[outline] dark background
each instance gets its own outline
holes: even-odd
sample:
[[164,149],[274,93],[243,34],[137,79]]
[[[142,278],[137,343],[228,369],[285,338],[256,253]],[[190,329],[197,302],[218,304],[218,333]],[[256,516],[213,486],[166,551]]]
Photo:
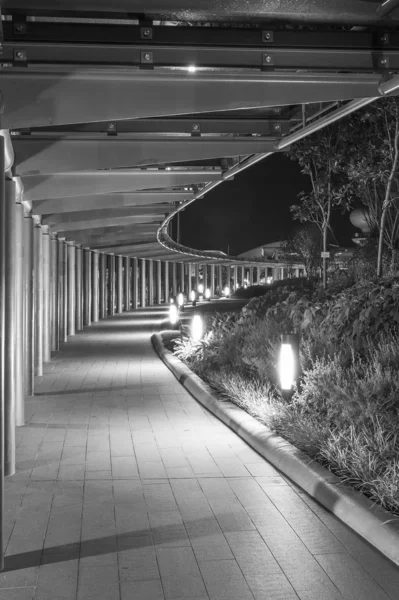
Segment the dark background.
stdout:
[[[195,249],[220,250],[230,254],[235,255],[260,245],[286,239],[295,227],[299,227],[299,221],[293,221],[289,208],[290,205],[297,203],[297,196],[302,190],[309,191],[310,185],[308,177],[301,174],[299,166],[284,153],[278,153],[269,157],[237,175],[233,180],[224,182],[204,196],[203,200],[197,200],[181,213],[180,219],[181,243]],[[332,218],[333,230],[339,244],[343,246],[353,246],[351,240],[356,230],[349,221],[349,214],[341,215],[338,211]]]

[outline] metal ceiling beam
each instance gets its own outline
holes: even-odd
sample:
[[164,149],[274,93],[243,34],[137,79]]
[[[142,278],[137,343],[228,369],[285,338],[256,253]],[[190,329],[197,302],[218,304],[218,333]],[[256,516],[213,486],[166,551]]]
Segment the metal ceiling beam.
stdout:
[[[276,20],[297,23],[307,23],[365,24],[382,23],[375,11],[379,2],[365,2],[361,0],[314,0],[310,2],[302,2],[299,6],[291,0],[253,0],[249,3],[232,2],[231,0],[221,0],[216,3],[212,0],[161,0],[153,1],[139,0],[132,4],[131,0],[72,0],[59,0],[55,6],[53,0],[37,0],[33,3],[29,0],[0,0],[0,6],[5,14],[15,11],[21,11],[25,14],[32,15],[70,16],[75,15],[107,18],[138,18],[142,15],[152,19],[195,22],[205,21],[221,21],[268,22]],[[399,19],[396,10],[392,18]]]
[[[153,224],[135,224],[123,229],[121,233],[111,232],[119,228],[111,227],[107,228],[89,229],[71,232],[58,231],[58,232],[61,237],[64,235],[70,238],[72,234],[74,239],[78,243],[83,243],[88,246],[92,247],[99,245],[103,245],[115,243],[121,241],[128,243],[135,240],[140,240],[149,236],[150,240],[156,239],[156,230],[157,226]],[[97,234],[97,231],[103,231],[106,233]]]
[[13,143],[16,156],[16,173],[21,176],[32,174],[47,174],[72,171],[80,171],[100,169],[128,168],[145,165],[177,163],[266,152],[273,150],[275,144],[281,137],[276,130],[275,136],[269,139],[235,138],[226,139],[190,138],[152,139],[139,139],[131,140],[120,137],[110,137],[96,140],[84,139],[51,138],[41,139],[31,136],[25,138],[13,137]]
[[40,175],[24,176],[23,181],[25,190],[24,198],[28,201],[44,200],[98,194],[105,194],[115,192],[129,192],[133,190],[176,187],[209,181],[217,181],[221,179],[221,171],[197,170],[176,171],[148,170],[95,171],[60,173],[49,175]]
[[144,206],[162,203],[183,202],[193,197],[193,194],[188,192],[142,192],[120,193],[91,196],[83,196],[62,198],[48,200],[34,201],[33,206],[34,214],[40,215],[49,214],[61,214],[75,212],[80,210],[119,209],[138,206]]
[[23,128],[109,120],[114,121],[134,118],[198,113],[205,112],[337,100],[342,100],[379,95],[377,88],[382,76],[375,74],[318,74],[290,72],[208,73],[182,73],[100,68],[96,69],[49,69],[42,71],[32,68],[3,69],[1,74],[0,89],[5,101],[3,128]]
[[162,217],[170,211],[170,205],[150,205],[149,207],[145,206],[117,209],[83,210],[72,213],[52,214],[44,215],[41,220],[42,225],[56,225],[66,223],[71,223],[89,220],[96,220],[116,217],[145,216],[151,217],[156,216],[160,218]]
[[75,231],[98,228],[121,225],[125,224],[160,223],[161,221],[158,214],[153,216],[154,217],[148,216],[114,217],[110,217],[109,219],[96,219],[77,222],[66,223],[62,223],[58,225],[53,225],[49,228],[51,232],[57,232],[62,230],[64,232],[71,231]]

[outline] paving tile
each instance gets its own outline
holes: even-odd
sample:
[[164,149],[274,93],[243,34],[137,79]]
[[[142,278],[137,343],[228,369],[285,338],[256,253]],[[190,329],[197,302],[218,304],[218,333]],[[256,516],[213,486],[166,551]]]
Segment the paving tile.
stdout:
[[40,568],[34,600],[54,600],[55,598],[61,600],[75,600],[77,591],[78,569],[78,561],[71,560],[58,563],[43,565]]
[[121,581],[121,600],[163,600],[165,598],[160,580],[153,580],[149,581]]
[[120,596],[119,589],[118,572],[116,564],[115,566],[96,566],[84,567],[79,569],[77,600],[119,600]]
[[0,600],[33,600],[35,592],[35,587],[27,587],[25,588],[18,588],[14,589],[0,590]]
[[193,597],[206,595],[206,590],[200,572],[198,565],[191,548],[178,548],[164,549],[160,548],[157,552],[159,567],[165,595],[165,598]]
[[220,560],[218,561],[208,561],[199,563],[199,567],[209,596],[211,600],[253,600],[253,596],[243,575],[236,561],[234,560]]

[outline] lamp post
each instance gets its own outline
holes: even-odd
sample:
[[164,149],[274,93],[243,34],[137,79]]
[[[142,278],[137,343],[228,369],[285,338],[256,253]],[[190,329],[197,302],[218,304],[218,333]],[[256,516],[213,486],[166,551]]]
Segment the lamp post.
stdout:
[[191,335],[192,339],[197,341],[201,339],[203,337],[204,327],[203,321],[202,317],[198,314],[194,314],[191,325]]
[[284,396],[288,398],[292,395],[294,387],[297,381],[299,374],[299,335],[295,333],[281,335],[281,344],[278,365],[278,370],[280,382],[280,386]]

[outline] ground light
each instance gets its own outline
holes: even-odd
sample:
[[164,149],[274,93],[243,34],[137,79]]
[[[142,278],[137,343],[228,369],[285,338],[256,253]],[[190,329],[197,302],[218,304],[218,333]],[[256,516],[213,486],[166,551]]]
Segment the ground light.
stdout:
[[208,287],[205,291],[205,299],[209,301],[210,301],[211,297],[211,291]]
[[177,296],[177,303],[178,307],[182,310],[184,309],[184,298],[183,293],[180,292]]
[[230,289],[227,285],[224,289],[224,293],[225,297],[229,297],[230,295]]
[[298,376],[299,366],[299,336],[296,334],[283,334],[281,337],[281,345],[278,365],[278,369],[281,389],[284,393],[289,394],[292,392]]
[[199,284],[198,287],[198,291],[199,295],[203,295],[204,291],[204,286],[203,284]]
[[190,293],[190,299],[192,302],[192,306],[196,306],[196,294],[195,290],[192,290]]
[[170,305],[169,312],[169,320],[171,324],[171,325],[175,326],[178,323],[179,319],[179,311],[177,306],[174,303]]
[[197,69],[195,65],[189,65],[187,68],[188,72],[193,73],[195,73]]
[[202,317],[198,314],[194,314],[191,325],[191,336],[193,340],[200,340],[203,336],[204,330],[204,326]]

